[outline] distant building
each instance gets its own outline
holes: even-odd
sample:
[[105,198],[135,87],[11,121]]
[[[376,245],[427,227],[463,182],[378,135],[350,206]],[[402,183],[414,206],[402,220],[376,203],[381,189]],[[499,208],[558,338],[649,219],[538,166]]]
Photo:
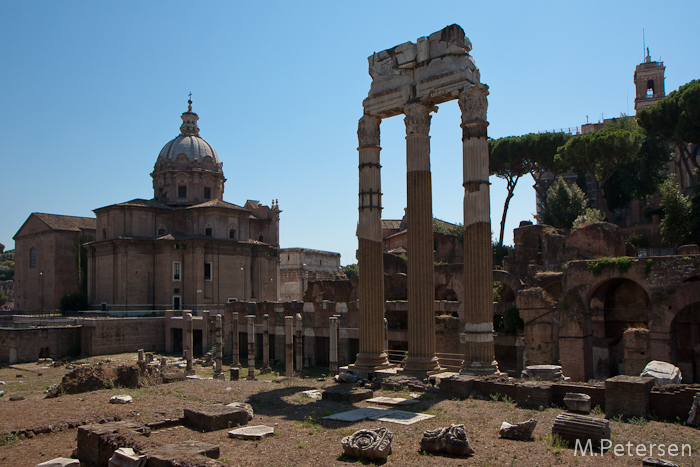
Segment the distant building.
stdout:
[[279,208],[275,201],[269,207],[250,200],[241,206],[223,201],[224,183],[223,165],[213,147],[199,136],[198,118],[189,101],[188,111],[183,113],[179,136],[165,144],[158,156],[152,174],[154,199],[137,199],[96,209],[96,239],[88,244],[88,300],[93,308],[110,310],[169,309],[207,310],[222,309],[225,302],[238,300],[257,301],[265,300],[274,301],[279,299]]
[[303,301],[309,281],[331,280],[337,278],[341,275],[340,268],[340,253],[301,248],[287,248],[280,250],[280,295],[279,300],[287,302],[292,301]]
[[634,79],[636,91],[635,104],[635,112],[641,109],[657,102],[665,97],[665,68],[662,62],[652,61],[649,52],[648,48],[644,63],[637,65],[634,75]]
[[52,311],[58,309],[60,300],[65,294],[79,292],[84,281],[84,265],[80,265],[81,257],[79,253],[81,243],[95,240],[95,219],[42,213],[32,213],[14,236],[15,244],[15,275],[14,288],[15,310],[26,311]]

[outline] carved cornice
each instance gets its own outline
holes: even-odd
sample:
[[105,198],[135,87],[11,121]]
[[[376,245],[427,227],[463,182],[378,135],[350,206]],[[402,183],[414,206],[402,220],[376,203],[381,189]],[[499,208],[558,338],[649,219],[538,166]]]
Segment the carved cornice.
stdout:
[[487,85],[480,83],[472,86],[459,94],[458,100],[462,115],[462,126],[464,127],[469,124],[479,122],[486,123],[487,108],[488,106],[487,97],[489,93]]
[[365,115],[359,120],[357,133],[358,135],[359,147],[371,147],[375,146],[378,147],[380,143],[380,128],[381,118],[369,115]]
[[405,116],[404,120],[406,127],[406,132],[407,136],[412,135],[429,135],[431,117],[430,112],[432,109],[422,104],[410,104],[405,107],[404,112]]

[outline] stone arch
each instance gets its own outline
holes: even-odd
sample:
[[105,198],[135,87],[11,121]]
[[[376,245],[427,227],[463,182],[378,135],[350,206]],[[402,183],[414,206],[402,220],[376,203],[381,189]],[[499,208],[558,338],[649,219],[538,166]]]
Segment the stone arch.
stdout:
[[672,362],[680,368],[685,383],[694,383],[700,381],[700,285],[696,277],[678,287],[673,295],[672,301],[667,306],[667,318],[671,320],[669,325]]
[[640,326],[648,328],[650,323],[649,294],[645,288],[637,282],[630,279],[618,277],[601,282],[594,287],[587,303],[590,310],[591,322],[594,375],[595,379],[602,379],[620,374],[624,371],[622,367],[624,356],[624,346],[623,333],[627,328]]
[[499,281],[503,286],[502,298],[504,297],[503,301],[514,302],[518,292],[523,288],[523,283],[517,276],[502,270],[493,270],[493,282]]

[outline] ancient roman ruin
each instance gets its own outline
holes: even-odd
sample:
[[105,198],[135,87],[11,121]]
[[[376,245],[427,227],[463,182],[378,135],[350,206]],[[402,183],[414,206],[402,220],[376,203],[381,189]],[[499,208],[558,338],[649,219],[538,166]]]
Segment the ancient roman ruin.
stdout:
[[412,259],[408,264],[408,353],[403,372],[421,375],[440,370],[435,344],[433,261],[433,227],[430,162],[430,113],[437,111],[436,105],[458,99],[462,115],[463,140],[464,196],[465,254],[464,295],[465,325],[464,329],[465,351],[463,372],[469,374],[490,374],[498,371],[493,348],[491,308],[492,298],[488,152],[486,119],[488,86],[480,82],[479,71],[470,55],[471,45],[460,26],[452,25],[427,37],[420,37],[416,43],[407,42],[368,57],[372,82],[368,97],[363,101],[364,113],[358,125],[359,153],[359,218],[358,233],[360,277],[359,281],[360,351],[352,369],[370,372],[388,367],[381,329],[384,317],[383,266],[381,229],[380,120],[403,114],[406,130],[408,250]]

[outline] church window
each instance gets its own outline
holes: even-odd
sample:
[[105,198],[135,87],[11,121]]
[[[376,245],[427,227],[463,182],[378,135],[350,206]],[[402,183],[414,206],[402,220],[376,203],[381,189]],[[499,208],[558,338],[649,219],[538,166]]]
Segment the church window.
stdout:
[[36,268],[36,248],[32,247],[29,252],[29,267],[32,268]]
[[102,239],[106,239],[107,237],[107,230],[108,229],[104,228],[102,230]]
[[236,230],[234,229],[230,229],[229,232],[229,238],[235,240],[236,238]]
[[212,263],[210,262],[205,262],[204,265],[204,280],[207,281],[211,281],[212,279]]
[[211,236],[213,235],[213,231],[211,227],[207,227],[206,229],[205,227],[205,235],[207,236]]
[[211,199],[211,188],[209,187],[204,187],[204,199],[209,200]]
[[181,185],[183,186],[178,186],[178,198],[186,198],[187,196],[187,186],[185,185]]
[[264,240],[263,234],[260,234],[259,237],[259,241],[261,242],[265,241]]
[[180,281],[181,279],[181,262],[177,261],[173,261],[173,281]]

